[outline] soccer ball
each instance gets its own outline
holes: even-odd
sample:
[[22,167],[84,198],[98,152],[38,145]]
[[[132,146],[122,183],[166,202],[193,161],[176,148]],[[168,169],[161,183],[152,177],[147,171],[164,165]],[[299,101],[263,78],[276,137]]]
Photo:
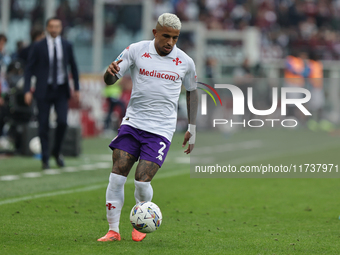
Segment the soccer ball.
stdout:
[[155,203],[151,202],[138,202],[132,209],[130,215],[130,221],[133,227],[140,232],[145,233],[150,233],[156,230],[160,227],[162,220],[162,214],[159,208]]
[[40,139],[39,137],[35,137],[31,139],[29,143],[29,147],[32,153],[36,155],[41,153],[41,146]]

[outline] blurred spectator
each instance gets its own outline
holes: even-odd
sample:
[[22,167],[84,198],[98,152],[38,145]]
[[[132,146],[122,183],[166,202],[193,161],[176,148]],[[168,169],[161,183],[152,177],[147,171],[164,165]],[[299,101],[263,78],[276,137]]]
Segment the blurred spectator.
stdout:
[[213,58],[209,57],[208,57],[206,61],[206,66],[205,64],[206,70],[206,78],[207,78],[211,79],[211,83],[215,84],[214,79],[214,69],[217,64],[217,60]]
[[22,40],[18,40],[20,41],[17,41],[16,46],[16,50],[15,52],[11,54],[11,60],[13,61],[18,59],[19,58],[19,54],[24,47],[24,42]]
[[254,76],[251,69],[249,59],[245,58],[241,66],[236,68],[235,68],[233,76],[235,85],[240,88],[243,93],[244,97],[244,119],[247,121],[251,118],[252,114],[249,109],[247,105],[248,105],[247,100],[248,102],[248,93],[247,91],[250,86],[251,88],[254,81]]
[[315,20],[316,19],[312,17],[308,17],[307,19],[299,24],[299,28],[301,32],[302,39],[307,40],[309,40],[313,35],[317,33],[317,28]]
[[116,106],[119,106],[120,109],[118,109],[119,119],[117,127],[120,125],[122,119],[125,114],[126,107],[124,102],[120,100],[120,98],[122,94],[122,87],[121,82],[118,82],[113,85],[109,86],[105,86],[104,90],[103,92],[106,99],[107,99],[108,107],[107,115],[104,124],[104,129],[111,129],[112,118],[111,117]]
[[155,20],[162,14],[165,13],[172,13],[174,12],[174,8],[170,1],[160,0],[155,0],[154,7],[153,16]]
[[2,72],[5,72],[5,67],[11,62],[11,58],[10,57],[5,51],[5,46],[7,42],[7,38],[4,34],[0,34],[0,75],[4,73]]
[[[123,118],[129,102],[130,100],[132,89],[132,80],[129,75],[125,75],[119,80],[119,84],[115,84],[110,86],[106,86],[104,91],[104,95],[107,99],[108,109],[104,124],[104,131],[106,135],[110,135],[112,138],[112,132],[114,128],[118,129]],[[116,122],[112,117],[113,112],[118,117]],[[112,126],[111,123],[114,123],[115,126]]]
[[296,54],[292,55],[291,55],[286,58],[285,76],[285,82],[286,86],[291,87],[304,87],[305,85],[305,78],[309,77],[310,72],[310,68],[308,62],[307,63],[308,56],[306,52],[301,51]]
[[308,77],[308,81],[310,85],[311,85],[309,89],[311,93],[311,98],[312,98],[308,104],[308,109],[311,111],[312,115],[310,119],[307,124],[311,130],[316,130],[322,118],[322,112],[325,102],[325,97],[323,87],[323,66],[321,62],[315,53],[311,51],[309,58],[310,73]]
[[31,120],[32,114],[32,108],[26,105],[24,101],[23,80],[23,74],[24,72],[23,65],[20,61],[14,60],[9,65],[6,72],[6,78],[8,85],[9,89],[8,93],[5,98],[5,102],[4,107],[5,111],[2,115],[3,119],[2,125],[7,124],[8,128],[6,134],[6,140],[12,144],[18,153],[22,144],[22,136],[24,132],[23,125],[25,125]]
[[122,93],[120,97],[120,100],[124,102],[126,109],[130,100],[132,90],[132,86],[133,86],[131,77],[127,75],[125,75],[122,79],[120,83],[122,87]]
[[[6,123],[6,119],[9,113],[8,103],[6,102],[7,100],[7,92],[9,91],[2,91],[4,90],[3,86],[1,89],[0,104],[0,137],[3,136],[3,132],[4,126]],[[3,85],[2,83],[1,85]]]
[[20,19],[20,20],[24,18],[25,14],[24,9],[23,11],[20,5],[19,0],[12,0],[11,3],[11,8],[10,6],[11,12],[11,18],[14,19]]
[[[306,81],[310,74],[310,68],[307,53],[303,51],[299,51],[299,52],[293,55],[287,56],[286,61],[285,74],[284,72],[285,82],[285,87],[306,87]],[[287,107],[287,116],[293,116],[301,120],[304,120],[304,116],[300,110],[294,105],[289,104]],[[286,98],[295,99],[301,98],[304,95],[300,93],[288,93]]]
[[36,0],[36,4],[32,11],[31,12],[31,21],[32,27],[42,27],[42,24],[44,24],[44,0]]
[[78,0],[78,10],[75,17],[84,23],[92,23],[93,18],[94,0]]
[[61,0],[60,3],[60,4],[56,11],[57,16],[62,22],[63,27],[66,27],[73,26],[74,16],[75,18],[75,16],[70,7],[68,0]]
[[6,100],[8,93],[9,90],[7,82],[4,78],[3,71],[4,57],[5,59],[4,50],[7,41],[7,37],[3,34],[0,34],[0,71],[1,69],[0,76],[0,138],[3,134],[3,128],[5,124],[7,115],[8,115],[8,105],[6,104]]
[[24,64],[27,62],[30,50],[31,50],[34,43],[39,41],[45,37],[44,31],[41,29],[35,29],[31,31],[31,44],[24,48],[19,51],[18,55],[18,59],[24,63]]
[[142,14],[142,6],[140,5],[133,5],[129,6],[122,6],[122,7],[119,13],[119,17],[118,19],[120,24],[122,25],[133,33],[133,37],[141,28]]

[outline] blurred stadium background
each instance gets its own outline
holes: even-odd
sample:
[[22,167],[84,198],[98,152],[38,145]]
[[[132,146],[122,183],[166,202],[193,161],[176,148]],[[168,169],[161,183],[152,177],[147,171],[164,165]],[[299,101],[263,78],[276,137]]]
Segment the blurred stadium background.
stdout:
[[[213,83],[242,83],[242,78],[265,78],[261,86],[256,86],[259,102],[263,91],[270,91],[269,88],[274,85],[283,86],[285,74],[287,56],[301,52],[312,53],[322,61],[324,78],[322,91],[325,101],[322,105],[324,111],[322,118],[336,125],[340,120],[339,82],[340,74],[340,34],[339,29],[340,1],[336,0],[319,1],[269,0],[168,0],[1,0],[1,18],[0,31],[4,33],[8,39],[2,59],[2,73],[5,78],[6,66],[15,59],[17,52],[24,46],[30,44],[30,32],[39,29],[44,29],[45,19],[55,15],[63,21],[63,36],[73,43],[76,57],[81,76],[81,106],[70,103],[70,108],[68,121],[70,127],[82,127],[82,137],[96,136],[106,130],[111,137],[111,130],[116,130],[123,111],[116,106],[109,123],[105,122],[109,108],[108,98],[112,95],[127,104],[132,81],[127,77],[121,82],[119,91],[105,91],[102,76],[105,69],[127,45],[140,40],[152,39],[152,29],[156,23],[156,18],[163,12],[176,13],[184,23],[178,46],[190,55],[195,61],[199,81],[207,81]],[[185,99],[181,97],[179,113],[179,130],[185,128]],[[268,82],[276,78],[276,84]]]
[[[159,15],[164,12],[176,13],[184,23],[178,46],[190,55],[195,61],[199,80],[210,79],[211,82],[237,83],[236,79],[249,74],[253,78],[258,77],[272,79],[283,78],[285,74],[286,57],[301,52],[312,53],[322,60],[323,68],[323,78],[332,78],[325,81],[323,94],[327,97],[323,106],[327,110],[324,118],[338,124],[340,116],[339,90],[340,64],[340,34],[339,30],[340,4],[339,0],[315,1],[267,0],[248,1],[244,0],[112,0],[1,0],[1,18],[0,31],[4,33],[8,39],[5,49],[2,53],[2,73],[5,78],[6,66],[15,59],[21,48],[30,43],[30,33],[35,30],[44,28],[45,21],[48,17],[57,16],[63,21],[63,36],[73,43],[76,57],[81,76],[81,106],[75,106],[71,101],[68,121],[70,126],[78,127],[81,122],[83,136],[94,136],[105,130],[116,129],[122,114],[118,108],[109,123],[104,124],[109,106],[107,98],[111,95],[121,98],[126,106],[131,88],[131,81],[127,78],[119,90],[103,92],[104,86],[102,75],[107,65],[128,45],[139,40],[152,39],[152,30]],[[179,112],[180,121],[185,115],[185,110]],[[262,90],[269,88],[271,84],[266,84]],[[182,123],[179,128],[186,126]]]

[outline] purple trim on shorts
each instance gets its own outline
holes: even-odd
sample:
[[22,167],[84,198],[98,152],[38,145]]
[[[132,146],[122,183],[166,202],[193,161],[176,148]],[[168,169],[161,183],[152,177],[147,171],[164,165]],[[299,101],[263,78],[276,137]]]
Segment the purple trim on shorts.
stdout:
[[134,156],[138,161],[138,158],[156,163],[161,167],[166,157],[170,147],[171,143],[169,140],[162,136],[138,129],[128,125],[121,125],[118,131],[118,135],[113,139],[109,146],[112,150],[116,148],[124,151]]

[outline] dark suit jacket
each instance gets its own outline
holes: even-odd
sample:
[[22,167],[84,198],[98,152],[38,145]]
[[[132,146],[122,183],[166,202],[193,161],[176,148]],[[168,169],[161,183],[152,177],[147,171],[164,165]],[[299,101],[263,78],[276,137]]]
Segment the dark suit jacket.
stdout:
[[[48,84],[49,67],[50,65],[48,49],[47,40],[46,38],[42,40],[33,44],[29,54],[25,69],[25,80],[24,91],[26,92],[30,91],[31,83],[31,79],[32,75],[35,75],[37,79],[34,95],[37,99],[43,99],[46,95]],[[68,65],[71,69],[72,76],[74,83],[74,89],[79,91],[79,79],[78,72],[73,52],[73,46],[67,41],[61,38],[63,53],[63,65],[66,76],[66,81],[64,82],[68,85],[67,95],[68,99],[70,97],[70,93],[68,77]]]

